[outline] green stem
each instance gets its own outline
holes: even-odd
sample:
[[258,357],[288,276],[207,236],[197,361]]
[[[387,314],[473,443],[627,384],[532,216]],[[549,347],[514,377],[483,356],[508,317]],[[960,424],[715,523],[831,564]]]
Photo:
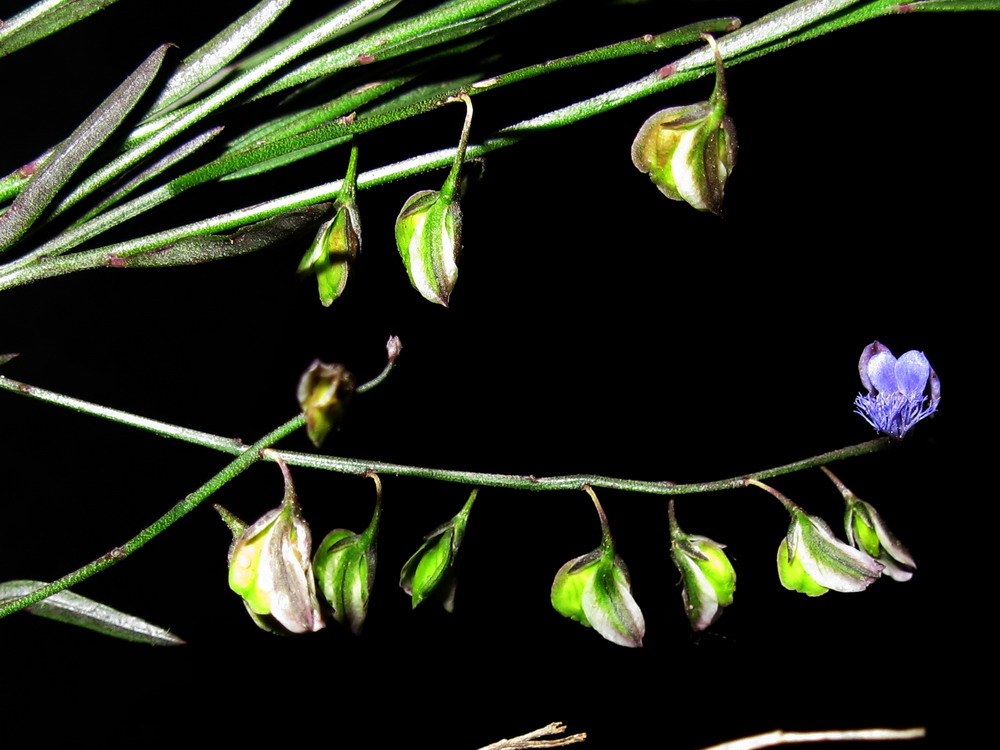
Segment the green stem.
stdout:
[[112,550],[79,569],[23,597],[0,605],[0,619],[74,585],[122,561],[178,521],[224,485],[261,459],[261,451],[305,424],[304,416],[300,414],[279,427],[256,442],[197,490],[180,501],[167,512],[124,544]]
[[[642,493],[674,496],[744,488],[750,480],[758,481],[815,467],[828,463],[883,450],[893,445],[887,437],[873,440],[831,451],[784,465],[725,479],[699,483],[676,484],[668,481],[651,481],[582,474],[542,477],[452,470],[288,451],[269,451],[263,458],[268,461],[280,456],[288,465],[306,467],[359,476],[374,472],[384,475],[414,477],[448,482],[534,491],[578,490],[586,486],[606,488]],[[237,439],[225,438],[146,418],[31,386],[0,376],[0,389],[9,391],[147,430],[166,437],[171,437],[232,454],[254,450]],[[384,378],[384,374],[360,387],[358,391],[368,390]]]
[[746,486],[754,486],[767,492],[780,501],[787,511],[793,514],[797,512],[801,512],[801,508],[779,491],[772,487],[761,482],[756,478],[752,478],[748,477],[745,482]]

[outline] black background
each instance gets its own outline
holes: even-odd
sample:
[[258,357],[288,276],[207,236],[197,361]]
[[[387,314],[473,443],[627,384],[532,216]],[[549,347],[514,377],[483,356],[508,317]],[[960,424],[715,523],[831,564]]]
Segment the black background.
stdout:
[[[699,81],[492,155],[463,202],[466,221],[461,273],[450,310],[431,305],[410,288],[392,241],[394,215],[411,192],[440,186],[439,172],[360,194],[365,245],[344,298],[324,310],[311,282],[293,274],[307,239],[205,267],[81,273],[9,291],[0,296],[4,350],[22,352],[3,372],[11,378],[169,422],[251,441],[294,415],[297,377],[314,357],[342,362],[364,381],[381,370],[387,336],[400,335],[405,353],[386,384],[355,401],[343,427],[323,449],[337,455],[450,468],[542,475],[582,472],[684,483],[733,476],[869,439],[874,433],[852,410],[858,354],[875,338],[894,350],[923,349],[944,382],[944,410],[892,452],[847,461],[835,469],[849,486],[880,509],[921,565],[911,583],[880,581],[863,594],[808,598],[780,588],[773,560],[788,517],[768,495],[750,490],[682,498],[677,505],[682,527],[727,543],[740,577],[735,604],[707,634],[690,635],[669,555],[665,501],[655,496],[599,491],[649,627],[643,650],[625,650],[551,611],[547,596],[554,571],[599,542],[597,519],[584,494],[482,490],[463,547],[456,613],[448,615],[432,601],[411,612],[396,573],[427,531],[456,513],[468,487],[387,476],[379,569],[365,633],[358,639],[334,625],[319,634],[283,639],[257,631],[226,584],[227,530],[206,505],[128,560],[74,589],[177,632],[189,645],[169,650],[124,643],[21,614],[0,623],[7,674],[17,674],[16,706],[66,718],[45,728],[122,741],[144,734],[243,741],[412,743],[469,749],[558,720],[592,736],[586,747],[697,747],[766,730],[928,725],[944,735],[939,667],[952,661],[949,564],[932,507],[951,502],[949,467],[961,410],[965,339],[982,323],[973,250],[989,242],[994,190],[987,186],[976,105],[993,73],[975,33],[983,15],[889,17],[730,70],[726,75],[741,148],[721,219],[666,200],[629,162],[629,143],[654,110],[707,98],[711,83]],[[222,454],[1,393],[4,518],[0,526],[0,579],[55,579],[126,540],[225,465]],[[3,61],[4,174],[66,134],[160,42],[173,41],[187,54],[251,3],[124,3]],[[490,50],[506,54],[486,74],[716,15],[739,14],[748,22],[778,3],[654,2],[632,6],[567,1],[498,37]],[[477,98],[472,140],[525,117],[633,80],[677,57],[668,53],[586,68]],[[337,148],[298,166],[234,184],[203,187],[120,229],[119,238],[148,233],[340,177],[347,153]],[[333,527],[364,528],[374,500],[370,480],[295,469],[300,498],[317,538]],[[361,170],[456,142],[462,109],[453,107],[360,139]],[[217,500],[249,521],[279,503],[280,473],[271,465],[255,467],[217,493]],[[788,496],[838,526],[840,497],[818,470],[773,481]],[[288,32],[320,12],[316,6],[291,9],[274,28]],[[281,445],[307,451],[304,434]],[[243,114],[220,114],[238,129]]]

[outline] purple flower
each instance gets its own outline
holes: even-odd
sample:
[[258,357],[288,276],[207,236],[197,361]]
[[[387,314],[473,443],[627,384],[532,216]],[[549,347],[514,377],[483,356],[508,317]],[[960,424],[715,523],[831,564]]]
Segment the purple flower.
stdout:
[[858,395],[855,400],[855,411],[877,430],[895,439],[902,439],[912,426],[936,412],[940,399],[940,381],[923,353],[915,350],[908,351],[897,359],[887,347],[876,341],[864,349],[859,362],[859,370],[862,383],[869,393]]

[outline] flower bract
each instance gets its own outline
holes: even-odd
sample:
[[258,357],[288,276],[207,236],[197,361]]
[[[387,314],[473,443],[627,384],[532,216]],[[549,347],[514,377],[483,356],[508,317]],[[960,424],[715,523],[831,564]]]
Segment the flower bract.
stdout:
[[932,415],[937,411],[940,400],[940,381],[923,352],[912,350],[905,353],[897,359],[887,347],[876,341],[864,349],[859,362],[859,371],[862,382],[868,393],[858,395],[855,400],[855,411],[877,430],[897,440],[902,439],[916,423]]

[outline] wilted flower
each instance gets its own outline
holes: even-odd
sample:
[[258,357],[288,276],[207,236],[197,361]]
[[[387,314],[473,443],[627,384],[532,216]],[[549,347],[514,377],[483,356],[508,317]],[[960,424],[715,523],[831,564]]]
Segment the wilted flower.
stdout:
[[419,549],[403,566],[400,579],[400,586],[411,597],[413,609],[434,592],[447,612],[453,611],[456,582],[454,568],[459,548],[464,536],[471,507],[478,493],[475,488],[460,512],[448,522],[430,532]]
[[899,441],[918,422],[935,413],[940,402],[940,381],[923,352],[911,350],[896,358],[887,347],[876,341],[864,349],[859,362],[859,370],[862,383],[869,393],[858,395],[855,400],[855,411],[877,430]]
[[344,292],[350,268],[358,256],[361,246],[361,226],[355,198],[357,161],[357,146],[353,144],[348,171],[343,188],[337,200],[335,216],[320,227],[312,244],[303,257],[298,268],[300,273],[313,271],[317,278],[319,294],[322,304],[327,307]]
[[649,175],[654,184],[670,199],[687,202],[698,210],[720,213],[725,184],[734,168],[737,149],[735,130],[732,120],[726,113],[728,103],[721,55],[712,35],[703,34],[714,53],[716,64],[716,82],[710,100],[691,105],[667,108],[651,116],[642,126],[632,145],[632,160],[637,169]]
[[467,145],[472,115],[472,104],[468,96],[461,96],[467,107],[465,122],[460,141],[450,173],[440,191],[426,190],[416,193],[407,200],[396,220],[395,231],[396,244],[413,287],[425,298],[446,307],[457,280],[459,255],[461,250],[462,212],[457,198],[458,180]]
[[807,514],[798,506],[775,489],[755,480],[748,480],[748,484],[760,487],[779,499],[789,512],[792,520],[785,538],[780,544],[777,557],[779,579],[785,588],[818,597],[830,590],[841,592],[855,592],[863,590],[880,577],[883,565],[867,554],[838,540],[827,523],[818,517]]
[[332,609],[334,619],[338,622],[348,625],[355,634],[360,634],[366,617],[369,598],[374,581],[377,561],[377,535],[381,512],[381,482],[376,474],[370,473],[371,478],[375,481],[377,494],[375,510],[368,528],[359,535],[345,529],[335,529],[325,537],[318,547],[313,564],[320,591]]
[[[281,505],[267,513],[252,525],[245,527],[241,535],[235,539],[229,550],[229,586],[241,596],[247,609],[260,627],[266,630],[283,629],[291,634],[321,630],[324,626],[316,596],[311,559],[311,538],[309,528],[301,516],[290,474],[284,462],[279,461],[285,483],[284,497]],[[222,515],[234,529],[233,519]]]
[[733,601],[736,584],[736,575],[733,566],[723,551],[724,546],[706,537],[686,534],[677,525],[673,500],[668,505],[669,510],[671,541],[671,556],[682,576],[684,606],[693,630],[700,631],[705,629],[721,616],[723,608],[729,606]]
[[355,389],[355,378],[343,365],[324,363],[317,359],[312,362],[300,379],[297,393],[299,404],[306,417],[306,425],[308,436],[317,448],[321,445],[332,428],[340,422],[347,404]]
[[883,575],[887,575],[897,581],[906,581],[912,578],[916,565],[914,560],[907,549],[890,530],[874,507],[868,503],[861,500],[848,488],[826,467],[820,467],[839,488],[846,504],[845,517],[845,530],[848,542],[855,547],[864,551],[876,559],[884,566]]
[[606,639],[622,646],[641,647],[645,631],[644,618],[632,595],[628,571],[623,561],[616,553],[605,515],[592,489],[585,487],[596,506],[602,525],[602,541],[600,546],[592,552],[569,561],[557,572],[551,590],[551,602],[557,612],[595,630]]

